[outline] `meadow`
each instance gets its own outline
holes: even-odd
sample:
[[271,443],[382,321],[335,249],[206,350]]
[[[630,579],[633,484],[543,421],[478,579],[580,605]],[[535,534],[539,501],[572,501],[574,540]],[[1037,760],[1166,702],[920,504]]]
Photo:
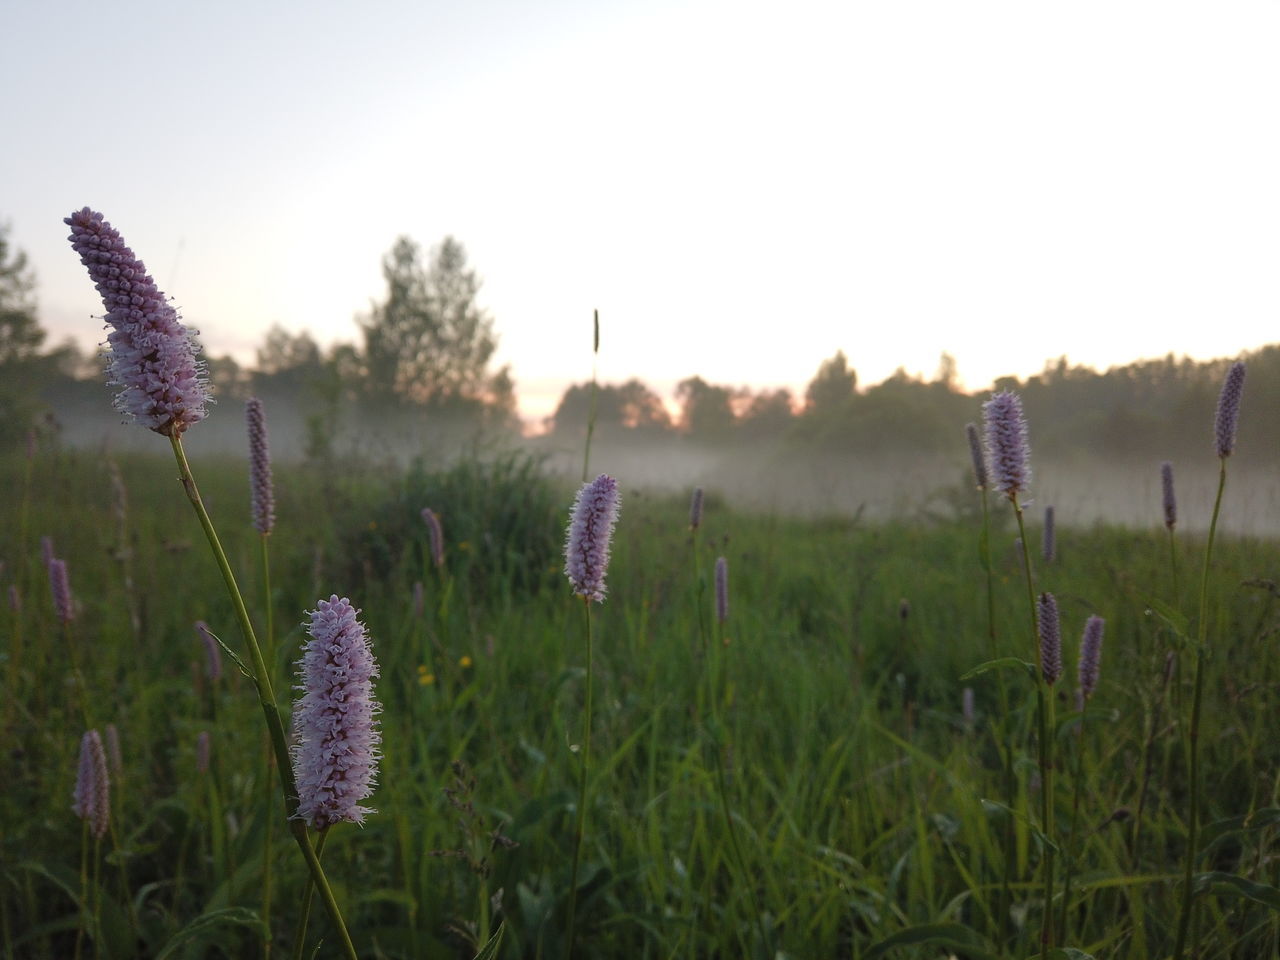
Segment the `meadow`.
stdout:
[[[1052,831],[1043,828],[1034,635],[1017,529],[1008,501],[955,477],[954,516],[798,518],[731,508],[708,488],[700,526],[691,529],[689,498],[622,487],[606,601],[593,607],[592,699],[587,697],[582,598],[572,596],[562,568],[564,533],[576,485],[517,452],[462,458],[451,464],[275,464],[276,523],[266,552],[250,521],[247,457],[201,458],[198,425],[186,447],[266,653],[280,707],[288,709],[305,613],[334,593],[360,607],[380,669],[382,760],[366,823],[331,827],[322,861],[360,957],[407,958],[540,957],[710,958],[1167,957],[1175,952],[1189,833],[1191,714],[1205,533],[1167,532],[1155,501],[1149,527],[1057,524],[1054,558],[1041,557],[1038,507],[1026,513],[1035,589],[1058,597],[1065,671],[1053,687]],[[160,436],[155,455],[43,447],[7,450],[0,465],[3,568],[4,789],[0,791],[0,945],[9,957],[341,956],[328,915],[316,906],[298,938],[307,870],[289,833],[254,688],[225,652],[217,670],[194,623],[201,621],[243,656],[234,610]],[[1207,575],[1199,811],[1188,955],[1209,958],[1275,957],[1280,941],[1280,881],[1273,855],[1280,818],[1280,743],[1270,642],[1277,625],[1280,542],[1220,532]],[[82,733],[110,725],[118,732],[119,758],[111,758],[110,828],[99,842],[71,810]],[[1078,639],[1089,615],[1106,619],[1099,684],[1082,713],[1076,706]],[[581,867],[571,883],[586,704],[593,704]],[[64,623],[52,599],[41,537],[67,566],[73,604]],[[1058,864],[1050,902],[1057,949],[1042,951],[1046,852]],[[434,564],[423,507],[436,511],[444,533],[442,563]],[[716,558],[727,560],[727,611],[716,608]],[[984,552],[983,497],[990,508],[989,550]]]

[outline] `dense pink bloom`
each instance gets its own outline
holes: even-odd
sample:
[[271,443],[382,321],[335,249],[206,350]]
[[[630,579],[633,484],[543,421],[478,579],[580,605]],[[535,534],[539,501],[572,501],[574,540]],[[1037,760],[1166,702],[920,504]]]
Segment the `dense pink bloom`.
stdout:
[[82,737],[77,776],[73,797],[73,811],[82,819],[88,821],[93,835],[100,839],[108,831],[110,816],[109,793],[109,780],[106,756],[99,732],[94,729],[86,732]]
[[975,483],[978,488],[985,490],[988,485],[987,469],[981,440],[977,426],[973,423],[967,423],[965,429],[970,451],[974,475]]
[[1053,594],[1045,592],[1040,595],[1037,602],[1037,620],[1041,654],[1041,663],[1044,680],[1050,685],[1054,684],[1062,673],[1060,620],[1056,599]]
[[1100,657],[1105,621],[1100,616],[1090,616],[1086,622],[1081,642],[1078,665],[1078,684],[1082,698],[1086,699],[1092,696],[1098,683],[1100,672]]
[[692,530],[697,530],[701,523],[703,512],[704,492],[702,487],[696,487],[692,493],[690,505],[690,521],[689,525]]
[[213,636],[206,622],[201,620],[195,622],[194,627],[205,648],[207,657],[207,671],[209,680],[215,684],[222,676],[222,663],[220,646]]
[[718,622],[722,624],[727,621],[729,608],[728,585],[728,574],[727,559],[721,555],[715,562],[715,596],[716,614]]
[[1028,487],[1031,475],[1028,433],[1020,398],[1012,392],[1002,391],[995,394],[983,405],[986,434],[986,450],[989,468],[996,489],[1012,499]]
[[250,451],[251,497],[251,509],[253,525],[260,534],[271,534],[274,524],[274,502],[270,453],[265,415],[260,399],[251,396],[246,402],[246,420]]
[[565,571],[575,594],[601,603],[605,596],[605,580],[610,554],[610,541],[619,510],[619,497],[617,480],[602,473],[594,480],[583,485],[575,499],[565,547]]
[[299,799],[297,816],[319,830],[344,820],[360,823],[370,810],[359,803],[371,795],[375,781],[380,739],[375,717],[381,708],[373,696],[372,679],[379,674],[366,631],[350,601],[333,596],[309,613],[307,628],[311,638],[304,646],[299,668],[301,697],[294,703],[294,728],[297,742],[292,752]]
[[1230,456],[1234,448],[1241,400],[1246,369],[1243,362],[1237,361],[1229,369],[1222,386],[1216,411],[1215,424],[1215,433],[1217,454],[1221,459]]
[[203,365],[198,359],[196,337],[181,323],[176,309],[159,290],[143,264],[102,215],[86,207],[63,220],[71,227],[70,240],[100,294],[106,312],[104,318],[111,329],[107,339],[110,348],[109,371],[112,383],[122,389],[115,400],[117,408],[149,428],[164,435],[180,433],[205,417],[208,398]]
[[74,619],[74,610],[68,572],[65,561],[55,557],[50,560],[47,567],[55,613],[60,621],[65,624]]
[[1171,462],[1166,461],[1161,463],[1161,474],[1164,518],[1166,527],[1170,530],[1174,528],[1177,518],[1177,510],[1174,485],[1173,468]]
[[437,514],[429,508],[422,508],[421,515],[428,532],[429,549],[432,565],[439,569],[443,563],[443,534],[441,522]]

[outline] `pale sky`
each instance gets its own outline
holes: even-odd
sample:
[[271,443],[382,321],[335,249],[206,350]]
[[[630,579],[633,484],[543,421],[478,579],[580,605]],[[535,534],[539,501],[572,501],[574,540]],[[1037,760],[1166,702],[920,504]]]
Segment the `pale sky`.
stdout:
[[359,338],[354,318],[383,294],[379,260],[401,233],[428,247],[450,233],[466,245],[527,418],[548,414],[566,385],[591,376],[591,309],[602,315],[601,380],[641,377],[662,393],[693,373],[719,384],[804,387],[822,360],[842,348],[866,385],[899,368],[931,376],[944,349],[956,356],[963,384],[976,391],[1003,374],[1029,375],[1060,354],[1098,368],[1168,353],[1227,357],[1280,339],[1280,56],[1280,3],[892,0],[848,3],[576,0],[441,2],[175,3],[9,3],[0,20],[0,217],[36,268],[41,319],[55,341],[71,335],[87,347],[101,340],[100,307],[60,219],[85,204],[103,212],[142,258],[211,352],[249,360],[269,325],[309,331],[323,344]]

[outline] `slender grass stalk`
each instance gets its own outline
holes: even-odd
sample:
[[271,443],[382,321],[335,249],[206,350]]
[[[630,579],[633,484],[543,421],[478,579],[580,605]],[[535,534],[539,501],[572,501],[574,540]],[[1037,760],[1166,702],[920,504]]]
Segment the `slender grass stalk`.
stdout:
[[[755,893],[751,875],[748,869],[729,802],[724,754],[730,745],[726,742],[719,710],[724,688],[722,655],[727,646],[724,630],[725,616],[718,616],[720,641],[713,645],[714,651],[707,665],[708,691],[717,792],[738,872],[738,885],[747,893],[753,912],[761,947],[772,957],[773,952],[767,933],[758,897]],[[717,566],[717,613],[727,606],[723,574]]]
[[1180,960],[1184,955],[1189,924],[1194,911],[1193,894],[1193,872],[1197,851],[1200,810],[1199,731],[1202,707],[1203,679],[1207,637],[1208,603],[1208,585],[1213,547],[1226,478],[1226,455],[1220,458],[1219,481],[1205,550],[1199,595],[1199,613],[1196,644],[1196,663],[1192,706],[1188,732],[1190,808],[1189,812],[1187,848],[1177,931],[1173,956],[1175,960]]
[[[264,928],[263,957],[270,958],[272,945],[271,920],[272,892],[272,847],[275,812],[273,778],[274,756],[269,736],[264,747],[263,782],[264,824],[261,920]],[[273,610],[269,555],[269,533],[260,533],[265,619],[265,660],[269,670],[275,667],[275,647],[273,627]]]
[[[305,882],[299,918],[296,929],[294,940],[293,960],[303,960],[305,953],[306,934],[315,887],[313,880],[310,876]],[[315,856],[318,863],[329,835],[329,828],[318,831],[318,837],[315,843]]]
[[1046,839],[1043,864],[1044,908],[1041,936],[1041,957],[1046,959],[1055,942],[1053,927],[1052,905],[1054,873],[1054,805],[1052,801],[1053,780],[1052,735],[1054,728],[1054,702],[1044,676],[1044,662],[1038,636],[1039,630],[1030,558],[1024,526],[1023,511],[1014,492],[1010,497],[1018,524],[1029,607],[1033,643],[1036,655],[1036,688],[1037,698],[1038,760],[1040,775],[1041,829]]
[[272,742],[285,799],[286,815],[289,819],[290,829],[298,845],[335,928],[343,951],[350,960],[359,960],[338,905],[314,851],[304,823],[294,817],[298,806],[298,796],[281,713],[276,702],[269,671],[229,563],[202,500],[183,448],[180,432],[174,431],[169,436],[179,471],[179,479],[206,536],[225,585],[250,654],[254,682]]
[[567,960],[571,957],[574,943],[579,867],[586,820],[587,786],[591,741],[591,727],[593,707],[592,662],[593,650],[592,639],[591,597],[583,596],[586,639],[586,685],[582,753],[579,775],[579,784],[568,908],[567,915],[565,956]]
[[598,310],[593,310],[593,351],[592,374],[589,414],[584,452],[582,482],[586,483],[589,475],[589,454],[597,416],[598,387],[597,382],[597,366],[600,337]]

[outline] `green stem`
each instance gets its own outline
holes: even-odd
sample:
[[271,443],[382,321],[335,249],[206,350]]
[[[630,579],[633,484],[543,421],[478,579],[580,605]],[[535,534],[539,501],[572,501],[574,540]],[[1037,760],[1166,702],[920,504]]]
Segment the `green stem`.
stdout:
[[[719,708],[723,683],[720,667],[720,655],[724,648],[722,625],[720,641],[712,656],[713,662],[707,664],[711,688],[709,692],[713,737],[717,791],[739,874],[738,880],[744,890],[753,888],[728,801],[728,793],[724,765]],[[762,949],[771,953],[758,897],[751,893],[750,897]]]
[[310,843],[305,824],[293,819],[297,812],[298,796],[281,714],[276,702],[270,675],[228,560],[202,501],[183,448],[180,434],[174,433],[170,438],[184,492],[196,513],[214,555],[250,654],[254,673],[253,680],[271,738],[285,799],[286,812],[292,832],[324,901],[348,960],[359,960],[338,906]]
[[1039,766],[1041,778],[1041,828],[1045,837],[1044,856],[1044,900],[1041,939],[1041,957],[1046,960],[1054,942],[1052,903],[1054,868],[1054,806],[1052,800],[1053,780],[1051,732],[1053,728],[1054,703],[1051,690],[1045,680],[1029,551],[1027,543],[1022,509],[1013,493],[1010,497],[1014,509],[1019,531],[1029,606],[1031,633],[1036,660],[1038,747]]
[[585,826],[587,794],[587,783],[591,738],[591,727],[593,703],[592,692],[592,629],[589,597],[584,597],[584,604],[586,631],[586,692],[582,760],[580,768],[578,802],[574,841],[567,921],[567,935],[565,951],[566,960],[572,956],[574,942],[579,866]]
[[[272,891],[272,859],[271,855],[274,815],[272,773],[274,754],[268,741],[265,751],[263,788],[265,813],[263,850],[262,905],[261,917],[264,928],[263,955],[264,960],[269,960],[272,947],[271,919]],[[275,653],[273,623],[273,609],[270,574],[269,551],[269,534],[263,532],[260,536],[266,627],[265,637],[266,653],[265,659],[269,669],[275,667]]]
[[1226,478],[1226,457],[1221,457],[1217,492],[1205,552],[1200,588],[1196,651],[1196,666],[1191,717],[1188,731],[1190,808],[1186,860],[1184,868],[1183,888],[1173,960],[1180,960],[1184,955],[1188,929],[1193,911],[1192,884],[1200,815],[1199,744],[1199,728],[1202,705],[1203,675],[1207,636],[1208,604],[1208,585],[1213,547]]
[[1062,908],[1057,932],[1062,942],[1069,942],[1069,932],[1068,913],[1074,869],[1080,857],[1080,851],[1076,849],[1077,830],[1083,789],[1084,720],[1084,709],[1082,708],[1080,727],[1077,732],[1075,776],[1071,817],[1068,829],[1068,839],[1066,847]]
[[[306,933],[315,887],[314,880],[309,876],[304,886],[300,915],[295,936],[294,945],[293,960],[302,960],[305,952],[305,945]],[[328,829],[319,831],[319,836],[315,844],[315,857],[318,864],[328,837]]]

